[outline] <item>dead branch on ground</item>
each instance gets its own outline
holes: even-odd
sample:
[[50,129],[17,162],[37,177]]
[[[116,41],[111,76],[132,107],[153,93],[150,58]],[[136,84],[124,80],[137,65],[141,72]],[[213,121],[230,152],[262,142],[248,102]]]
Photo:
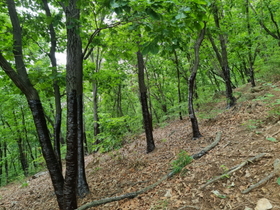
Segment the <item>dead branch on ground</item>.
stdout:
[[264,178],[257,183],[253,185],[252,185],[248,188],[245,190],[241,192],[244,194],[245,194],[258,187],[262,185],[272,178],[277,175],[279,175],[280,169],[280,160],[278,159],[277,158],[274,162],[274,171],[272,172]]
[[[118,196],[105,198],[100,200],[93,201],[89,203],[85,204],[75,210],[85,210],[89,208],[97,206],[111,202],[118,201],[127,198],[134,198],[139,195],[144,193],[152,189],[161,183],[165,180],[171,177],[175,174],[175,171],[172,171],[164,176],[158,181],[153,184],[146,187],[138,191],[133,192]],[[202,157],[204,155],[210,150],[212,149],[217,145],[221,138],[221,132],[218,132],[216,136],[216,138],[214,142],[204,148],[200,152],[195,154],[191,156],[194,159],[198,159]]]
[[238,165],[233,167],[228,171],[221,175],[211,180],[205,184],[203,185],[199,188],[200,190],[204,188],[210,184],[214,182],[216,182],[216,181],[228,176],[229,175],[238,170],[249,163],[253,163],[252,162],[257,160],[264,156],[265,154],[266,153],[263,153],[259,154],[254,157],[250,158]]

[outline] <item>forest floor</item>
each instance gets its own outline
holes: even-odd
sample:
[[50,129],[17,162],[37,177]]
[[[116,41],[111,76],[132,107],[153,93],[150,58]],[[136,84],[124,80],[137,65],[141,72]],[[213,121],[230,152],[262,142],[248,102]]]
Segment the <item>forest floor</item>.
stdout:
[[[246,210],[255,209],[259,199],[266,198],[273,205],[272,209],[280,209],[280,187],[277,183],[278,176],[273,177],[262,185],[245,194],[241,192],[273,172],[273,163],[280,155],[280,82],[275,84],[261,84],[252,89],[249,84],[233,90],[239,97],[236,106],[226,110],[225,97],[221,103],[213,103],[205,105],[198,111],[200,130],[204,137],[193,141],[189,119],[169,121],[164,126],[154,129],[154,136],[156,148],[152,153],[146,154],[145,134],[130,139],[121,149],[104,154],[96,153],[86,157],[86,171],[91,193],[84,198],[79,200],[79,206],[95,200],[124,194],[142,189],[156,182],[170,171],[172,161],[178,158],[178,154],[183,150],[191,155],[198,152],[215,140],[217,132],[223,132],[219,144],[198,160],[194,160],[179,173],[166,180],[151,190],[132,199],[126,199],[90,208],[98,210],[165,210],[185,209],[214,210],[219,209],[232,210]],[[46,210],[57,209],[57,205],[51,182],[47,172],[34,180],[30,177],[26,185],[16,182],[0,188],[0,209],[27,209]],[[208,181],[223,174],[226,170],[242,163],[248,159],[262,153],[266,153],[263,157],[255,161],[249,162],[243,167],[202,189],[199,188]]]

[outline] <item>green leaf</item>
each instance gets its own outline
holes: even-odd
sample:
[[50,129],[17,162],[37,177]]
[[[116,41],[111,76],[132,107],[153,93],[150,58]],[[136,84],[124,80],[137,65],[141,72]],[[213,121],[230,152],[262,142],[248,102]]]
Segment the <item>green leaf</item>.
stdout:
[[278,185],[280,185],[280,177],[278,177],[276,182],[277,182]]
[[177,20],[186,18],[186,15],[182,12],[181,12],[177,14],[175,18],[176,20],[177,18]]
[[267,137],[266,140],[268,140],[272,142],[279,142],[273,137]]
[[161,16],[152,9],[151,8],[147,8],[146,11],[147,14],[154,19],[157,20],[161,19]]

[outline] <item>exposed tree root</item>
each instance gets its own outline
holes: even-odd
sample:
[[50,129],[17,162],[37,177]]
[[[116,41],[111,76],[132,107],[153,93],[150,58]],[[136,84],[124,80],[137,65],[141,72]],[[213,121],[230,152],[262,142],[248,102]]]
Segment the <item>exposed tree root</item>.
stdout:
[[233,167],[228,171],[225,173],[209,181],[205,184],[203,185],[199,188],[200,190],[204,188],[210,184],[214,182],[216,182],[216,181],[228,176],[228,175],[233,173],[234,172],[238,170],[249,163],[250,163],[259,159],[265,155],[265,153],[260,153],[262,154],[259,154],[254,157],[250,158],[238,165]]
[[274,171],[264,178],[257,183],[253,185],[252,185],[248,188],[245,190],[241,192],[244,194],[245,194],[258,187],[262,185],[272,178],[277,175],[279,175],[280,167],[280,163],[279,159],[276,159],[274,162]]
[[[158,181],[151,185],[147,186],[147,187],[135,192],[129,193],[123,195],[112,197],[110,197],[99,200],[94,201],[81,206],[75,210],[85,210],[89,208],[104,204],[111,202],[118,201],[127,198],[133,198],[148,191],[152,189],[161,183],[165,180],[173,176],[176,173],[173,171],[164,176]],[[216,138],[214,142],[213,142],[198,153],[195,154],[191,156],[194,159],[198,159],[204,155],[210,150],[212,149],[217,145],[221,138],[221,132],[218,132],[216,136]]]

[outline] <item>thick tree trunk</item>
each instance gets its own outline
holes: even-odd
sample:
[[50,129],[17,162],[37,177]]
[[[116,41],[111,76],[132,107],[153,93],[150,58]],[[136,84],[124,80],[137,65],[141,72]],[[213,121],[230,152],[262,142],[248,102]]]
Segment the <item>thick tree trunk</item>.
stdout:
[[[84,194],[88,189],[87,183],[85,177],[83,143],[83,92],[83,87],[82,48],[82,42],[79,34],[80,28],[80,11],[78,8],[78,0],[70,0],[67,7],[65,8],[67,33],[67,56],[66,75],[67,83],[66,81],[67,89],[67,144],[66,167],[66,172],[64,188],[64,209],[67,210],[77,209],[77,201],[76,194],[80,193]],[[76,186],[80,187],[78,190]]]
[[145,85],[144,76],[144,61],[142,53],[139,51],[137,52],[138,70],[138,79],[140,94],[140,99],[142,108],[142,112],[144,124],[145,131],[147,144],[147,153],[151,152],[154,150],[155,146],[153,138],[152,127],[152,120],[150,117],[149,109],[148,106],[147,89]]
[[199,50],[205,35],[206,26],[203,26],[205,27],[201,30],[199,35],[194,46],[195,57],[193,65],[191,69],[191,74],[189,78],[188,87],[189,85],[188,98],[189,98],[188,102],[188,106],[189,116],[191,121],[193,134],[193,139],[196,139],[201,137],[202,136],[199,130],[198,122],[196,117],[193,105],[193,97],[194,93],[195,81],[196,76],[199,65]]

